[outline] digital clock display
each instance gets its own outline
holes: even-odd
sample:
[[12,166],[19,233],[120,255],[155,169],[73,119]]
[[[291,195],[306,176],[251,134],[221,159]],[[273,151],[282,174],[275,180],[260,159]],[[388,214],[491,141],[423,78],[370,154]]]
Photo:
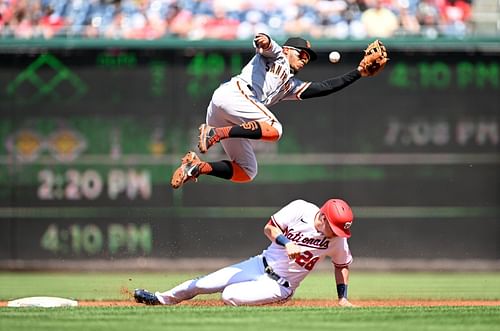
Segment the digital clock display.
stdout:
[[489,89],[500,90],[500,63],[491,61],[486,63],[482,62],[462,61],[455,64],[447,62],[436,61],[434,62],[419,62],[415,63],[409,62],[399,62],[394,64],[389,77],[389,83],[394,87],[406,89],[445,89],[454,88],[465,91],[472,89]]
[[[184,47],[176,49],[139,49],[127,47],[107,49],[24,49],[0,52],[0,217],[1,259],[177,257],[217,254],[221,257],[252,254],[264,240],[259,221],[271,215],[247,212],[279,208],[293,199],[304,198],[320,203],[333,194],[345,197],[361,210],[365,222],[357,229],[359,238],[372,238],[363,242],[366,254],[417,254],[409,248],[406,253],[386,242],[371,248],[378,223],[382,218],[388,229],[401,228],[403,242],[413,241],[422,221],[453,239],[452,243],[463,243],[464,230],[454,224],[475,224],[480,231],[464,248],[447,245],[439,250],[453,256],[492,256],[498,240],[493,220],[498,219],[500,176],[500,58],[495,50],[437,51],[389,48],[389,62],[382,73],[374,77],[360,79],[347,88],[326,97],[280,103],[270,108],[284,126],[280,142],[255,144],[260,173],[251,184],[237,185],[204,176],[197,185],[191,183],[181,190],[172,190],[169,179],[185,152],[196,148],[199,124],[205,122],[206,108],[215,89],[240,71],[255,54],[250,42],[246,49]],[[333,66],[328,60],[329,49],[318,48],[318,61],[311,62],[296,77],[304,82],[325,80],[354,70],[361,59],[362,49],[341,51],[343,60]],[[224,151],[216,145],[206,159],[226,159]],[[402,220],[415,225],[404,234]],[[236,231],[227,236],[228,221]],[[437,250],[429,245],[429,253]]]
[[57,256],[87,256],[87,257],[104,255],[111,256],[115,256],[119,254],[123,254],[132,256],[139,255],[147,255],[151,253],[153,245],[153,238],[150,224],[135,225],[137,224],[128,224],[126,225],[115,223],[108,224],[104,229],[95,224],[65,224],[64,226],[53,223],[48,226],[43,233],[40,239],[40,248]]

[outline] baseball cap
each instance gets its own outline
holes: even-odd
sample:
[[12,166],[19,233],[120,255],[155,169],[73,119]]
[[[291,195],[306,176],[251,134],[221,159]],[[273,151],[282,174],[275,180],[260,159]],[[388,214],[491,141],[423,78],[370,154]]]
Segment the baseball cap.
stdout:
[[311,49],[311,45],[309,41],[299,37],[292,37],[288,39],[287,39],[283,46],[288,46],[300,49],[305,51],[309,54],[310,60],[311,61],[313,61],[317,59],[317,54]]
[[319,209],[326,217],[333,231],[337,236],[341,237],[350,238],[351,236],[350,228],[352,224],[354,216],[350,207],[346,202],[340,199],[330,199]]

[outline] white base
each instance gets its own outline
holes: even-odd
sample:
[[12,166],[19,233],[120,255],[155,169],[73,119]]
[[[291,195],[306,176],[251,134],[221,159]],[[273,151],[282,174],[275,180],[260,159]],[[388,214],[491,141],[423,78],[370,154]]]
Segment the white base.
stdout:
[[7,307],[41,307],[45,308],[60,307],[73,307],[78,306],[78,302],[74,300],[64,298],[56,297],[25,297],[27,298],[22,298],[7,302]]

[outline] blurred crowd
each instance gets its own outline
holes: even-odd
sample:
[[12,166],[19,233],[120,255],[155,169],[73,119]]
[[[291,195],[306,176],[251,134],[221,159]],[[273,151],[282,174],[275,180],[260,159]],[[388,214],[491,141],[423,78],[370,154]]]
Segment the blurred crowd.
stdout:
[[247,0],[44,0],[0,0],[0,38],[39,38],[68,37],[129,39],[151,39],[174,37],[193,40],[204,39],[249,39],[257,32],[265,32],[277,39],[292,35],[299,35],[314,38],[358,39],[370,37],[421,36],[432,38],[443,36],[461,37],[468,34],[472,0]]

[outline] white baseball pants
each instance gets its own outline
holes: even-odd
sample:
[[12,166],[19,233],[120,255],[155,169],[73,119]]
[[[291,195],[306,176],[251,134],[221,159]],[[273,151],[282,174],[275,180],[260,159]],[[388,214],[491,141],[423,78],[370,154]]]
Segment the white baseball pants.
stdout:
[[290,298],[293,294],[293,290],[282,286],[272,279],[265,273],[262,256],[255,256],[245,261],[226,267],[200,278],[189,280],[163,293],[157,292],[155,294],[161,303],[169,305],[178,303],[182,301],[190,299],[200,294],[208,294],[222,292],[222,300],[228,305],[238,306],[243,305],[259,305],[284,301]]

